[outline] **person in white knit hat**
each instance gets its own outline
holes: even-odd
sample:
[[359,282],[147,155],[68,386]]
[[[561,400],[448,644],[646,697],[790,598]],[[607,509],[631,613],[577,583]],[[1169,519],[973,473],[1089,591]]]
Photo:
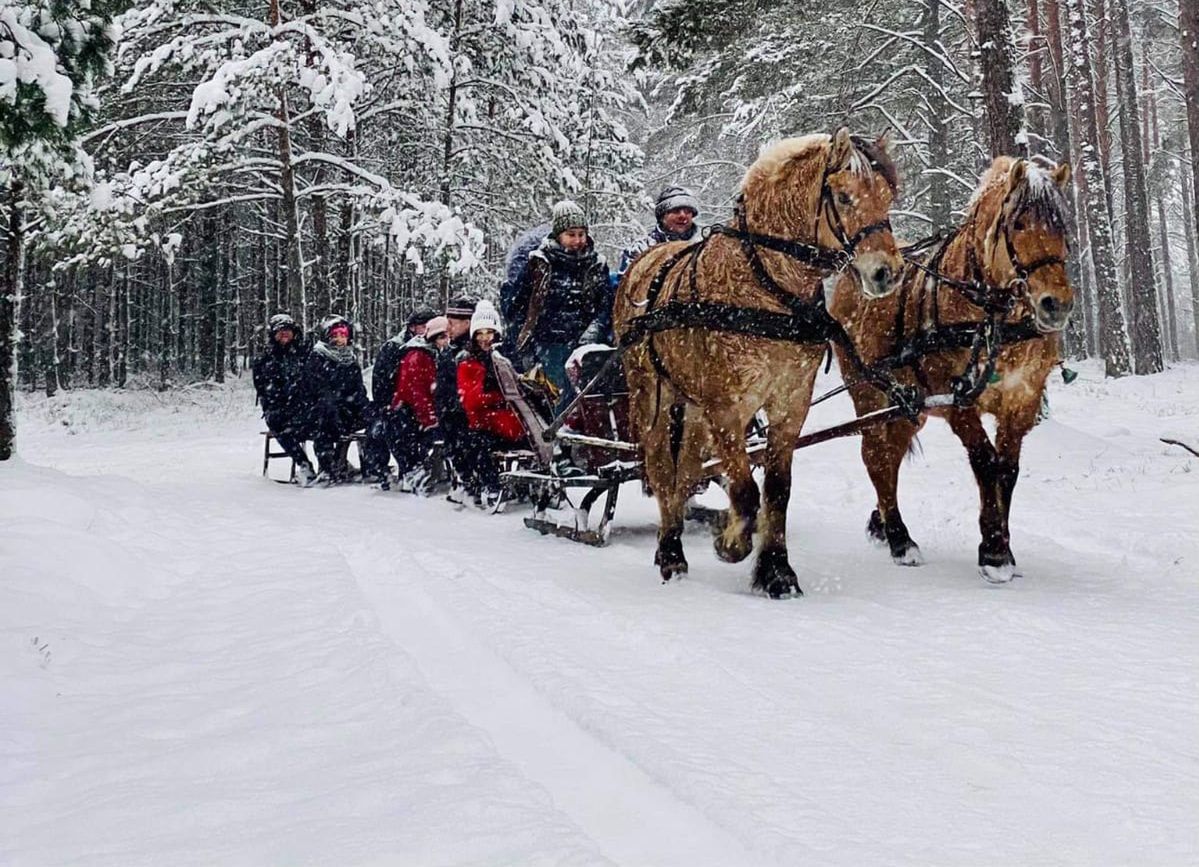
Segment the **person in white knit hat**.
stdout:
[[500,499],[500,482],[498,469],[490,457],[493,452],[518,446],[525,441],[525,428],[518,414],[508,403],[502,392],[496,372],[496,365],[511,367],[511,363],[493,349],[503,336],[503,324],[499,313],[490,301],[479,300],[470,323],[471,340],[467,350],[458,363],[457,380],[459,397],[467,418],[466,466],[458,468],[466,486],[484,505],[492,506]]

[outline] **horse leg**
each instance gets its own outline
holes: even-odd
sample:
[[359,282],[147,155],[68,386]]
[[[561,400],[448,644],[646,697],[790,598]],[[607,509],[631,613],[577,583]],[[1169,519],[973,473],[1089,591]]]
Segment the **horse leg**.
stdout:
[[770,423],[764,468],[762,527],[762,545],[754,570],[753,587],[764,591],[772,598],[802,594],[796,575],[789,561],[786,543],[786,519],[791,489],[794,446],[806,414],[806,403],[804,411],[779,418],[779,413],[768,409]]
[[727,492],[730,502],[723,524],[715,539],[714,545],[717,556],[727,562],[733,563],[743,561],[753,551],[753,535],[756,527],[760,501],[759,489],[752,475],[752,466],[746,451],[744,433],[749,418],[735,406],[714,410],[710,408],[706,411],[706,418],[713,437],[715,450],[722,463],[722,471],[728,481]]
[[979,488],[980,504],[979,524],[981,536],[978,558],[980,576],[989,583],[998,584],[1006,583],[1014,577],[1014,564],[1006,539],[1005,523],[1002,513],[999,457],[983,427],[978,413],[973,410],[956,410],[949,413],[948,420],[952,429],[965,446]]
[[1012,577],[1017,577],[1021,574],[1010,548],[1010,529],[1009,520],[1012,496],[1018,479],[1020,455],[1024,438],[1035,423],[1037,402],[1030,402],[1032,409],[1020,414],[1000,414],[996,434],[998,501],[1003,542],[1008,560],[1012,568]]
[[698,418],[694,417],[695,410],[682,403],[662,405],[659,419],[654,424],[643,427],[642,443],[645,456],[645,473],[659,507],[658,544],[654,559],[663,580],[688,572],[688,564],[684,554],[681,539],[684,525],[685,505],[693,486],[701,473],[703,437]]
[[897,565],[918,566],[923,564],[923,558],[919,548],[911,537],[898,508],[897,492],[899,469],[918,428],[904,419],[864,431],[861,448],[862,459],[876,492],[877,508],[872,512],[866,531],[873,538],[888,545],[892,559]]

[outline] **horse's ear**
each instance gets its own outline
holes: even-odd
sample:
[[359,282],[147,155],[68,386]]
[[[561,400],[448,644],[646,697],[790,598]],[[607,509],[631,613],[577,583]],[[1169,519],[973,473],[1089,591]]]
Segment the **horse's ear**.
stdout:
[[889,128],[880,135],[876,141],[876,146],[884,153],[890,155],[893,144],[892,130]]
[[832,138],[828,163],[830,169],[840,168],[848,163],[853,152],[854,147],[848,127],[843,126],[836,131]]
[[1010,191],[1017,189],[1026,180],[1027,174],[1027,162],[1022,159],[1017,159],[1012,164],[1008,174],[1007,189]]
[[1060,164],[1052,173],[1052,178],[1054,182],[1060,190],[1065,191],[1072,178],[1072,171],[1070,163],[1068,161]]

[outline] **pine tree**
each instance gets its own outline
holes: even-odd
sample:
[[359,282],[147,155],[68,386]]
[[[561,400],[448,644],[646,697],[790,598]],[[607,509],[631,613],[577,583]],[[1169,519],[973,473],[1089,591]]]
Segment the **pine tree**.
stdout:
[[0,178],[6,189],[7,239],[0,297],[0,461],[11,458],[15,445],[16,323],[23,292],[28,216],[38,210],[48,186],[88,182],[89,166],[76,141],[92,107],[92,90],[96,79],[106,71],[116,34],[111,28],[114,5],[103,0],[61,0],[29,2],[0,4],[0,145],[3,149]]

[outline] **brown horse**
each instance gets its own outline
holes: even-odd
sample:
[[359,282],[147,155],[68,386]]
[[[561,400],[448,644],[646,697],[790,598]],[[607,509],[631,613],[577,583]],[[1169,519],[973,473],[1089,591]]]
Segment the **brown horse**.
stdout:
[[751,554],[761,498],[744,445],[747,425],[760,408],[768,414],[761,552],[754,570],[753,585],[775,597],[801,591],[786,552],[785,519],[790,492],[793,445],[803,423],[831,321],[823,306],[822,279],[849,265],[862,292],[876,297],[895,290],[903,265],[887,220],[898,179],[884,143],[852,137],[844,127],[833,136],[821,134],[781,141],[765,149],[744,177],[735,225],[710,227],[701,244],[660,244],[636,259],[618,287],[614,314],[616,330],[627,350],[623,359],[629,386],[632,427],[644,451],[646,478],[659,503],[660,523],[655,561],[664,580],[688,570],[681,543],[685,503],[705,474],[704,458],[716,455],[727,478],[730,505],[715,544],[718,556],[733,563]]
[[[981,493],[979,571],[991,583],[1005,583],[1017,574],[1009,540],[1009,513],[1023,439],[1035,424],[1049,372],[1060,361],[1061,337],[1075,301],[1065,268],[1070,214],[1064,192],[1070,177],[1070,167],[999,156],[982,177],[962,225],[932,250],[921,264],[908,264],[900,292],[884,300],[863,302],[851,287],[838,285],[829,311],[842,323],[865,363],[892,369],[901,382],[920,385],[926,394],[955,394],[954,405],[929,412],[945,418],[966,449]],[[878,496],[867,528],[872,538],[887,543],[895,563],[919,566],[923,557],[900,516],[897,500],[898,470],[919,426],[903,419],[866,430],[860,452]],[[837,355],[859,417],[885,406],[888,398],[859,378],[841,348]],[[985,412],[998,422],[993,444],[980,419]]]

